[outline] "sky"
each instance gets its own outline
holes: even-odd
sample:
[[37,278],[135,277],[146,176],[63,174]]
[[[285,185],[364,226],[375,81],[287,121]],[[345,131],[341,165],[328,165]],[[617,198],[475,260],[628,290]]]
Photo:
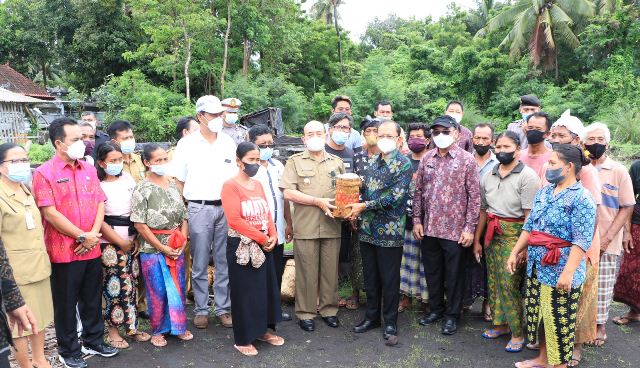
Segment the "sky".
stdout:
[[[475,8],[476,4],[475,0],[345,0],[345,3],[338,8],[340,15],[340,26],[346,29],[350,32],[350,38],[355,41],[359,41],[360,37],[365,31],[368,23],[376,18],[385,19],[390,15],[394,14],[402,18],[409,18],[413,17],[420,19],[430,16],[436,19],[445,14],[449,3],[456,3],[460,8],[465,9]],[[307,11],[315,0],[308,0],[301,7]]]

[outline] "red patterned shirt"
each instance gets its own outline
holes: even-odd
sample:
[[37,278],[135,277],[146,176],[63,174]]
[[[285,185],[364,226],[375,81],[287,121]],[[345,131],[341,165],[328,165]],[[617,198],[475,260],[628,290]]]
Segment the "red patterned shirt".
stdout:
[[[66,162],[56,154],[52,159],[40,166],[35,172],[33,178],[33,190],[38,208],[53,206],[72,223],[83,231],[90,232],[96,219],[98,205],[106,200],[106,196],[102,190],[94,167],[83,161],[77,160],[71,164]],[[50,224],[43,219],[44,225],[45,243],[51,263],[66,263],[94,259],[101,256],[100,246],[96,246],[90,251],[82,255],[75,255],[74,250],[77,246],[74,239],[59,232]]]
[[413,224],[423,224],[425,236],[458,241],[463,231],[473,234],[479,219],[480,201],[479,177],[477,166],[472,154],[465,151],[456,145],[449,150],[444,156],[438,155],[438,149],[431,150],[423,157],[416,174],[415,191],[413,201]]

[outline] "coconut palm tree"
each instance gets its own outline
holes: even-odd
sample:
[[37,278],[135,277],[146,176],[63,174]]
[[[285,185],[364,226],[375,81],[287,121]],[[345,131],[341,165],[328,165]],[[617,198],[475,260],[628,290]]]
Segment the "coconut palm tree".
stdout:
[[316,0],[311,9],[312,16],[317,19],[324,20],[327,25],[334,25],[338,39],[338,53],[341,71],[341,74],[343,71],[343,63],[342,48],[340,30],[338,24],[339,15],[337,10],[339,6],[344,4],[345,0]]
[[555,66],[557,79],[558,75],[557,56],[558,55],[558,41],[574,50],[579,45],[579,41],[573,29],[576,23],[595,15],[596,6],[593,1],[585,0],[521,0],[490,19],[486,26],[476,33],[476,37],[482,37],[487,34],[507,27],[511,28],[499,46],[508,46],[510,50],[510,55],[514,60],[522,56],[522,51],[528,48],[532,62],[536,67],[542,63],[548,70]]

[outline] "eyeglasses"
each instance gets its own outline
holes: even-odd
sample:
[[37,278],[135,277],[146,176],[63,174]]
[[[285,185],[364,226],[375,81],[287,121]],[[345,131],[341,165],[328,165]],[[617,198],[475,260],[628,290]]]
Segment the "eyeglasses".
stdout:
[[0,162],[3,163],[8,163],[6,162],[13,164],[19,164],[17,163],[24,164],[29,164],[30,162],[31,161],[27,158],[25,158],[21,159],[7,160]]
[[351,129],[350,126],[348,126],[334,125],[333,128],[342,132],[350,132]]
[[397,136],[386,135],[382,135],[380,136],[379,134],[378,139],[390,139],[392,140],[397,138],[399,136],[395,135]]
[[451,131],[449,130],[433,130],[432,133],[433,136],[437,136],[441,134],[441,133],[445,135],[450,135]]
[[258,147],[262,149],[273,148],[275,147],[275,144],[259,144]]

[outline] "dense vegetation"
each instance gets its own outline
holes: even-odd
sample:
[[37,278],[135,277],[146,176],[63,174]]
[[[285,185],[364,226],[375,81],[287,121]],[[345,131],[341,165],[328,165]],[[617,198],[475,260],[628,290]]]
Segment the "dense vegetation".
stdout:
[[452,5],[447,15],[437,20],[388,18],[373,20],[359,42],[353,42],[336,21],[342,0],[317,0],[307,15],[295,0],[7,0],[0,4],[0,62],[8,62],[15,68],[47,86],[61,85],[98,102],[112,120],[116,116],[131,120],[144,140],[169,140],[174,119],[192,112],[195,99],[204,93],[241,98],[244,113],[268,106],[282,107],[287,131],[297,132],[308,119],[327,119],[331,97],[338,93],[352,96],[357,117],[369,114],[376,99],[392,100],[399,122],[428,121],[441,113],[448,99],[464,100],[468,112],[464,122],[491,121],[502,127],[517,116],[518,95],[535,92],[542,99],[545,110],[557,117],[567,107],[586,122],[598,120],[611,124],[616,141],[640,144],[640,7],[632,1],[543,0],[479,1],[477,10],[463,11]]

